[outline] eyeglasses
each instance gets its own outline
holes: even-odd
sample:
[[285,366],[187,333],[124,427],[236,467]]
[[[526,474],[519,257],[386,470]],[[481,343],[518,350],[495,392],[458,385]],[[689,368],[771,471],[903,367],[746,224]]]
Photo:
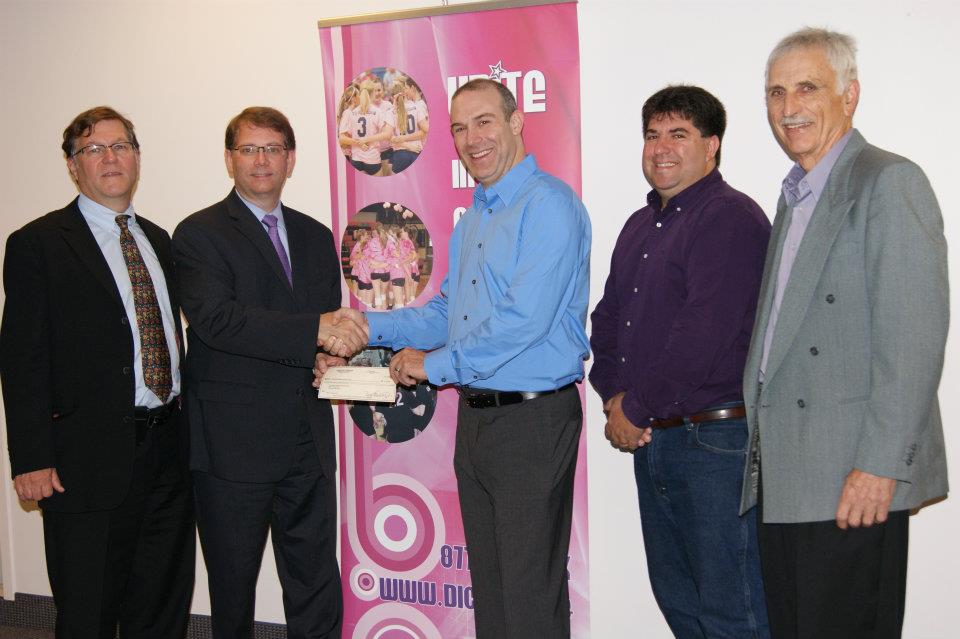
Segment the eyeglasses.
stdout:
[[239,152],[243,156],[251,157],[257,155],[261,150],[268,156],[277,157],[286,152],[287,148],[285,145],[271,145],[259,146],[250,144],[234,147],[232,150]]
[[134,148],[133,144],[129,142],[119,142],[110,145],[94,144],[87,145],[75,151],[70,157],[75,157],[81,154],[85,154],[91,157],[96,158],[105,157],[108,148],[117,156],[125,156],[131,152]]

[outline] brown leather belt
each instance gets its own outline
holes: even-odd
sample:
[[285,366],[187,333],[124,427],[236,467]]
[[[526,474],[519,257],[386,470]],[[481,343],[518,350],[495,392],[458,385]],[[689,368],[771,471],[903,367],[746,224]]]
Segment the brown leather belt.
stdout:
[[747,412],[743,406],[735,406],[735,407],[705,411],[685,417],[681,416],[677,416],[661,419],[655,419],[650,422],[649,426],[656,429],[663,429],[683,425],[685,420],[695,424],[706,422],[731,420],[744,418]]

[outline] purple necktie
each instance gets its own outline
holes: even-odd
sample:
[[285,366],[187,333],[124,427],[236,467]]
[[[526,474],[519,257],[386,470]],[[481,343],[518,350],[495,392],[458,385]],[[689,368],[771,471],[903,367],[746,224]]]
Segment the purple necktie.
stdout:
[[278,218],[272,214],[268,214],[263,217],[262,223],[267,226],[268,235],[276,251],[289,283],[292,285],[292,275],[291,266],[285,249],[280,239],[278,227]]

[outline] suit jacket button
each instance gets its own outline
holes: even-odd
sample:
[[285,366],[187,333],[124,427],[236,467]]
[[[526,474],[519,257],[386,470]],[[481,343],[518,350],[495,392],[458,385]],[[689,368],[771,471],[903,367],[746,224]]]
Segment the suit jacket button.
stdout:
[[121,324],[125,326],[128,325],[128,319],[126,316],[122,316],[120,322],[121,320]]
[[805,407],[805,401],[802,399],[798,399],[797,402],[798,407],[803,408]]
[[826,302],[832,304],[835,300],[835,296],[832,294],[828,294],[825,298]]
[[130,415],[126,415],[123,419],[123,422],[128,424],[132,421],[132,417]]
[[122,374],[127,375],[129,375],[131,371],[131,367],[127,366],[124,366],[122,369]]
[[820,353],[819,352],[818,348],[814,346],[809,349],[809,352],[812,354],[810,355],[816,356]]
[[303,396],[304,392],[302,388],[298,388],[296,392],[297,395],[299,396]]

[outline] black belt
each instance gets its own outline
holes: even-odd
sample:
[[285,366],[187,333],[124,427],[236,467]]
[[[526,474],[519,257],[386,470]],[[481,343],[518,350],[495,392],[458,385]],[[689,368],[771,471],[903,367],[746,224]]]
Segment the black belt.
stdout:
[[179,408],[179,398],[176,398],[168,404],[154,408],[149,408],[137,405],[134,409],[134,421],[136,432],[136,444],[142,444],[148,432],[161,425],[167,422],[176,409]]
[[516,404],[542,396],[556,394],[574,386],[574,382],[560,388],[546,391],[499,391],[480,389],[474,389],[467,387],[459,387],[458,391],[466,404],[472,408],[486,408]]
[[727,420],[740,419],[747,415],[743,405],[727,408],[703,411],[686,417],[680,416],[676,416],[660,419],[655,419],[650,422],[649,426],[656,429],[661,429],[673,427],[681,425],[688,421],[695,424],[712,421],[723,421]]

